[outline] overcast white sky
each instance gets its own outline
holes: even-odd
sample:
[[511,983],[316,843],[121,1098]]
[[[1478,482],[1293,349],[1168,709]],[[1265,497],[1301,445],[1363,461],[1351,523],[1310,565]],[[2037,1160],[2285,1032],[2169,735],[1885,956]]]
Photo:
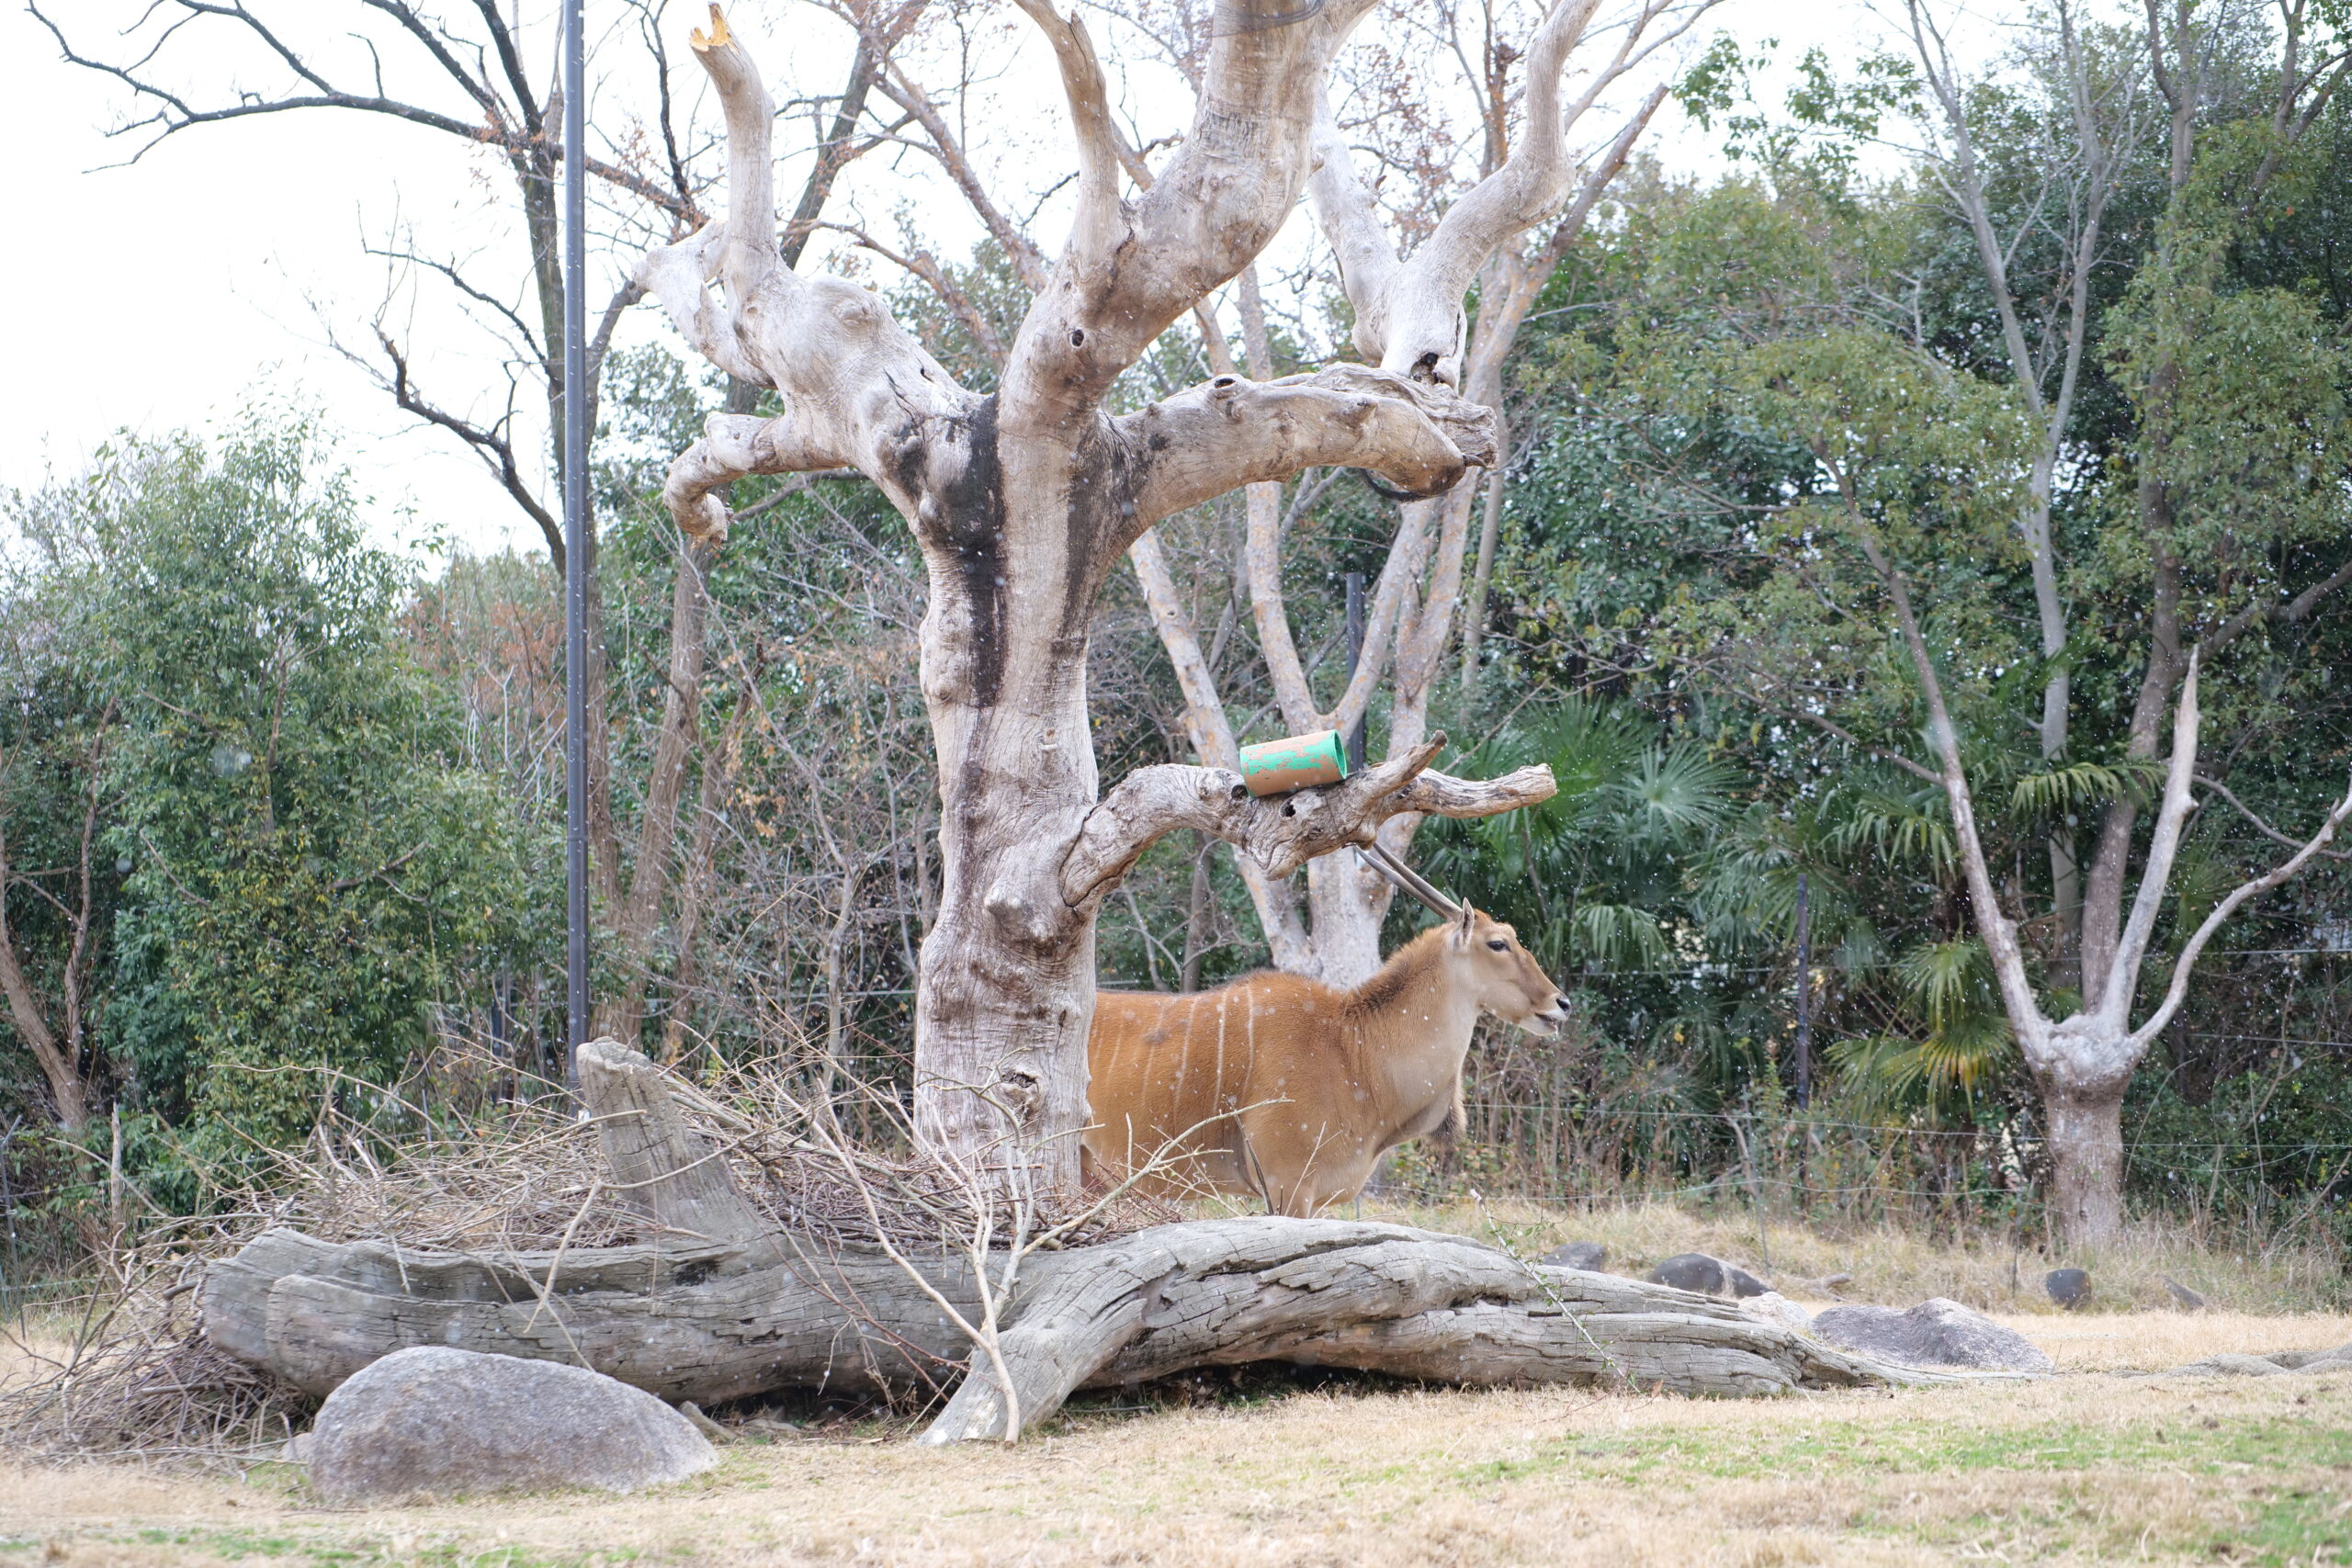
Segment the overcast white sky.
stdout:
[[[535,544],[537,533],[456,442],[407,419],[328,340],[373,346],[372,321],[388,295],[388,265],[365,251],[403,223],[438,255],[497,250],[509,186],[451,138],[376,116],[327,110],[264,117],[175,135],[130,168],[104,169],[125,151],[102,134],[131,107],[127,88],[61,61],[51,37],[19,7],[0,12],[0,143],[11,147],[13,234],[0,252],[0,295],[12,302],[0,330],[0,486],[28,486],[79,467],[112,431],[219,427],[257,401],[314,402],[345,438],[342,454],[371,497],[371,525],[386,544],[435,533],[479,550]],[[841,71],[839,26],[788,0],[745,0],[729,9],[786,98],[797,80],[820,92]],[[1731,0],[1719,17],[1743,40],[1779,38],[1786,59],[1818,42],[1844,60],[1861,54],[1883,27],[1854,0]],[[421,292],[391,318],[416,347],[420,375],[449,400],[489,412],[504,394],[497,359]],[[108,0],[58,0],[53,12],[96,50],[137,6]],[[1046,117],[1016,117],[1026,122],[971,128],[976,152],[1011,161],[1034,157]],[[1672,165],[1708,162],[1705,138],[1669,125],[1654,143]],[[679,39],[701,6],[670,6],[678,91],[700,85]],[[345,0],[300,0],[304,22],[341,22]],[[863,199],[869,218],[886,215],[891,197],[887,176],[872,175]],[[951,201],[930,229],[969,232]],[[224,58],[205,84],[214,97],[234,69]],[[645,305],[631,330],[647,335],[664,330]],[[608,135],[627,112],[593,107]],[[202,77],[209,57],[191,50],[184,74]]]

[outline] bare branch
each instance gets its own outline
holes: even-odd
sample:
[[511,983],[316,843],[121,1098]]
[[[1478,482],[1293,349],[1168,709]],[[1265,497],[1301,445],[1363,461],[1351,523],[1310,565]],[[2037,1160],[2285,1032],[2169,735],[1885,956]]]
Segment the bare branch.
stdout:
[[1190,132],[1165,171],[1130,207],[1111,213],[1097,201],[1087,209],[1035,303],[1005,371],[1006,405],[1037,431],[1066,430],[1087,418],[1114,378],[1135,362],[1170,323],[1253,260],[1285,220],[1304,182],[1313,105],[1334,51],[1370,7],[1371,0],[1330,0],[1303,12],[1288,8],[1292,0],[1234,0],[1212,48]]
[[413,385],[405,355],[390,337],[379,328],[376,335],[393,369],[389,385],[398,408],[460,437],[483,459],[508,495],[537,523],[549,549],[551,563],[559,576],[564,570],[563,530],[560,520],[548,512],[524,479],[512,443],[503,425],[483,427],[428,402]]
[[2199,649],[2192,648],[2174,717],[2171,757],[2168,761],[2166,781],[2132,910],[2111,961],[2103,995],[2087,1000],[2120,1028],[2128,1024],[2129,1004],[2138,987],[2140,969],[2168,886],[2181,831],[2196,807],[2192,787],[2200,719],[2198,694]]
[[1032,292],[1042,291],[1047,279],[1047,266],[1038,248],[999,209],[976,174],[963,147],[928,96],[893,65],[888,77],[876,85],[887,96],[916,118],[930,141],[926,150],[941,164]]
[[1548,766],[1533,765],[1495,781],[1469,781],[1425,772],[1445,742],[1441,735],[1336,784],[1264,799],[1250,795],[1238,773],[1224,769],[1166,763],[1139,769],[1105,794],[1086,819],[1062,864],[1062,893],[1073,907],[1108,891],[1150,845],[1169,832],[1186,827],[1241,847],[1271,875],[1284,877],[1313,858],[1372,840],[1380,823],[1401,811],[1477,818],[1517,809],[1549,799],[1556,788]]
[[[2301,849],[2301,844],[2272,827],[2223,784],[2201,774],[2196,774],[2193,782],[2199,786],[2211,791],[2232,807],[2264,836],[2276,843],[2291,850]],[[2352,852],[2324,851],[2319,858],[2352,862]]]
[[834,454],[808,444],[798,434],[789,414],[773,419],[722,413],[707,418],[704,436],[673,462],[662,494],[664,504],[689,537],[724,543],[732,514],[716,491],[740,479],[752,475],[843,469],[853,466]]
[[[1209,663],[1170,576],[1155,530],[1147,529],[1129,548],[1129,557],[1185,698],[1184,724],[1193,750],[1209,767],[1229,771],[1238,768],[1238,749]],[[1303,973],[1312,959],[1312,947],[1288,890],[1249,856],[1237,856],[1235,863],[1250,892],[1276,968]]]
[[1458,385],[1466,328],[1464,299],[1471,281],[1496,248],[1558,209],[1570,194],[1577,169],[1566,156],[1558,94],[1560,74],[1600,0],[1556,0],[1528,50],[1525,129],[1504,164],[1450,207],[1436,230],[1396,276],[1383,307],[1386,328],[1379,362],[1384,367]]
[[2180,950],[2165,996],[2154,1013],[2130,1036],[2135,1055],[2165,1030],[2184,1000],[2189,975],[2211,937],[2245,902],[2290,879],[2312,859],[2324,852],[2340,827],[2352,817],[2352,788],[2332,810],[2317,832],[2290,857],[2264,874],[2241,885],[2212,909]]
[[1493,415],[1440,388],[1357,365],[1340,364],[1314,374],[1261,383],[1226,376],[1114,422],[1136,450],[1156,454],[1136,496],[1136,528],[1246,484],[1279,479],[1313,466],[1363,467],[1400,491],[1420,497],[1449,491],[1469,468],[1494,461]]

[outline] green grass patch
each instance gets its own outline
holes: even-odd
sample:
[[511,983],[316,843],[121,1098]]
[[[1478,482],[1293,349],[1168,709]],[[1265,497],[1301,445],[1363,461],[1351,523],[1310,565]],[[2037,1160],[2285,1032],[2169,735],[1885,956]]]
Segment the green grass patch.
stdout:
[[2277,1472],[2290,1468],[2352,1468],[2352,1431],[2296,1416],[2225,1418],[2211,1427],[2192,1418],[2136,1424],[2052,1424],[1962,1430],[1928,1420],[1893,1426],[1828,1424],[1783,1433],[1752,1428],[1555,1438],[1532,1456],[1462,1465],[1453,1473],[1464,1486],[1479,1486],[1555,1472],[1630,1482],[1659,1477],[1783,1479],[1823,1475],[1948,1474],[1988,1471],[2057,1472],[2155,1462],[2211,1473],[2233,1464]]

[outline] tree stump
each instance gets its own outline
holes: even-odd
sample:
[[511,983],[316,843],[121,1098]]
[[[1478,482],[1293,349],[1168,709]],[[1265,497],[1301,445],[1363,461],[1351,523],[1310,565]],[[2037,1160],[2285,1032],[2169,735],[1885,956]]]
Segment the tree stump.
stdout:
[[[605,1040],[581,1049],[580,1082],[616,1189],[644,1215],[652,1240],[630,1246],[490,1255],[408,1250],[389,1240],[331,1245],[287,1227],[267,1230],[207,1271],[201,1299],[204,1333],[219,1348],[321,1396],[381,1356],[419,1344],[582,1364],[669,1400],[710,1404],[792,1386],[865,1393],[938,1385],[941,1372],[967,1371],[923,1440],[944,1442],[1002,1436],[1005,1401],[997,1372],[924,1287],[978,1322],[979,1293],[967,1259],[944,1254],[903,1258],[776,1230],[735,1189],[718,1153],[681,1117],[656,1068],[639,1053]],[[997,1347],[1025,1427],[1081,1389],[1136,1384],[1193,1368],[1275,1360],[1465,1384],[1611,1383],[1690,1394],[1746,1395],[1859,1384],[1944,1382],[1967,1375],[1901,1367],[1831,1348],[1704,1296],[1607,1275],[1531,1264],[1471,1239],[1396,1225],[1329,1220],[1238,1218],[1170,1224],[1027,1259]]]

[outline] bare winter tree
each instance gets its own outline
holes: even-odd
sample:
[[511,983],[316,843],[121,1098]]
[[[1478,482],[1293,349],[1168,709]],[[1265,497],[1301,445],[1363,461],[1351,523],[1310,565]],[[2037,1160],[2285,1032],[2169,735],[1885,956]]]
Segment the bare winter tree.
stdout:
[[[70,62],[119,81],[143,110],[115,129],[139,157],[183,132],[254,118],[337,110],[435,131],[469,155],[486,149],[506,175],[524,243],[520,257],[435,255],[404,233],[387,238],[380,251],[412,276],[439,284],[496,347],[514,379],[503,403],[487,412],[437,396],[414,371],[415,349],[379,313],[367,351],[347,350],[405,413],[464,444],[540,531],[559,581],[565,563],[561,523],[543,498],[542,463],[560,468],[560,453],[534,448],[561,425],[566,341],[560,272],[558,179],[562,161],[553,28],[526,28],[511,8],[483,2],[447,13],[412,0],[343,0],[333,7],[235,0],[167,0],[133,14],[113,56],[86,52],[87,15],[31,6]],[[596,1030],[634,1043],[642,1026],[659,938],[694,930],[707,901],[708,857],[697,853],[694,799],[709,631],[708,547],[681,539],[661,707],[643,776],[617,782],[602,646],[603,599],[591,586],[590,825],[594,888],[616,986],[599,998]],[[714,158],[673,99],[657,0],[625,0],[626,25],[642,49],[596,85],[607,93],[625,87],[632,67],[648,84],[647,106],[586,156],[600,225],[628,253],[696,230]],[[858,39],[840,94],[813,103],[815,153],[780,243],[786,257],[798,258],[843,173],[895,128],[868,119],[878,62],[923,18],[924,0],[880,0],[837,8]],[[627,276],[616,277],[583,345],[593,427],[612,334],[641,288]],[[175,73],[187,62],[235,61],[240,90],[206,95]],[[756,388],[741,385],[729,405],[748,412]],[[545,408],[545,425],[525,416],[517,397]],[[343,27],[321,29],[330,9]]]
[[[1084,682],[1089,615],[1120,557],[1153,521],[1243,485],[1282,479],[1311,465],[1362,467],[1411,496],[1435,499],[1494,457],[1492,415],[1459,396],[1466,284],[1494,247],[1544,217],[1573,189],[1557,136],[1533,136],[1529,153],[1462,204],[1429,258],[1358,276],[1353,296],[1381,324],[1382,361],[1259,383],[1233,374],[1121,416],[1103,407],[1113,384],[1168,327],[1251,262],[1286,219],[1311,173],[1318,98],[1333,58],[1370,0],[1345,0],[1301,14],[1259,0],[1221,11],[1189,135],[1128,199],[1129,156],[1109,113],[1107,85],[1086,28],[1036,0],[1023,3],[1055,51],[1077,142],[1076,210],[1068,242],[1017,333],[994,394],[960,388],[867,291],[840,277],[798,276],[775,243],[769,101],[755,67],[719,16],[693,42],[728,115],[729,215],[684,242],[650,252],[636,274],[695,348],[732,375],[781,392],[781,417],[720,416],[673,468],[665,498],[688,534],[717,540],[730,522],[719,488],[744,475],[853,467],[870,478],[914,527],[930,579],[922,668],[942,778],[941,904],[923,952],[917,1001],[917,1128],[935,1146],[967,1157],[1018,1144],[1050,1186],[1075,1185],[1098,905],[1144,849],[1183,827],[1240,845],[1272,877],[1368,836],[1398,812],[1487,815],[1544,799],[1553,787],[1544,769],[1480,784],[1426,771],[1439,746],[1426,741],[1332,788],[1258,801],[1228,769],[1172,764],[1149,767],[1098,793]],[[1569,5],[1546,22],[1551,81],[1589,10]],[[1347,220],[1355,245],[1369,239],[1368,216]]]
[[[1328,104],[1319,107],[1311,195],[1354,314],[1353,346],[1370,363],[1452,386],[1495,416],[1502,452],[1503,367],[1536,298],[1666,96],[1664,84],[1650,89],[1587,165],[1571,155],[1568,140],[1611,88],[1686,34],[1711,7],[1710,0],[1645,0],[1600,38],[1599,58],[1574,98],[1562,103],[1562,73],[1600,10],[1597,0],[1555,5],[1521,50],[1493,37],[1492,14],[1477,44],[1481,61],[1482,177],[1453,201],[1427,242],[1400,260]],[[1408,501],[1367,610],[1363,655],[1334,707],[1323,713],[1306,677],[1282,594],[1277,496],[1264,486],[1250,492],[1248,563],[1252,612],[1279,706],[1292,730],[1359,725],[1384,677],[1391,683],[1387,756],[1405,756],[1426,740],[1431,698],[1452,642],[1479,489],[1466,483],[1436,499]],[[1332,984],[1359,984],[1380,967],[1378,937],[1392,889],[1352,856],[1309,866],[1312,970]],[[1465,634],[1479,623],[1501,514],[1504,464],[1490,465]],[[1419,817],[1399,813],[1379,829],[1383,846],[1398,856],[1408,850]],[[1264,326],[1244,294],[1245,342],[1257,360],[1264,355]],[[1460,299],[1476,283],[1480,305],[1474,322],[1458,308],[1442,320],[1429,302]],[[1515,145],[1510,66],[1525,61]],[[1521,237],[1550,220],[1551,227],[1529,245]]]

